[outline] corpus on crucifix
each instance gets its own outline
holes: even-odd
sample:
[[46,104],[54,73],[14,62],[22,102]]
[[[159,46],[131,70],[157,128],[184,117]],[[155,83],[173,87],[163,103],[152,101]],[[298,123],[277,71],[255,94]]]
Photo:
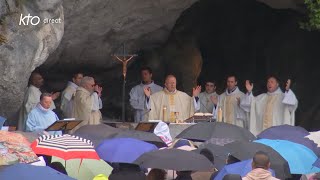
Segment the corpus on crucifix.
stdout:
[[125,121],[125,88],[126,80],[127,66],[129,61],[133,59],[133,57],[135,57],[138,55],[134,54],[126,54],[125,50],[125,46],[123,43],[123,54],[117,54],[111,55],[117,60],[121,62],[122,64],[123,83],[122,88],[122,121]]
[[[121,62],[122,62],[122,66],[123,66],[122,68],[123,78],[126,79],[127,67],[128,62],[134,57],[136,56],[134,55],[123,56],[123,59],[120,58],[116,55],[114,55],[115,58]],[[130,58],[127,58],[128,57]]]

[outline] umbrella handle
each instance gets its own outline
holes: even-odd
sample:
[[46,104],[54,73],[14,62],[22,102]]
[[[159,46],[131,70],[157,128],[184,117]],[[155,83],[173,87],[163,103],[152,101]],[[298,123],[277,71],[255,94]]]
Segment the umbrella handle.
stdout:
[[83,159],[82,157],[79,164],[78,173],[79,175],[81,165],[83,160]]

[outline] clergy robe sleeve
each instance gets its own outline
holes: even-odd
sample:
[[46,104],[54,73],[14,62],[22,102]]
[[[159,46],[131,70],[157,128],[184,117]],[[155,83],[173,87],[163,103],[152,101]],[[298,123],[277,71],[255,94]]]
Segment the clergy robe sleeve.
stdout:
[[91,96],[92,100],[92,109],[93,111],[97,111],[102,108],[102,103],[101,99],[95,91]]
[[289,106],[293,107],[297,105],[298,102],[295,95],[291,89],[290,88],[288,92],[285,92],[285,93],[282,103]]
[[214,105],[213,108],[212,112],[213,116],[213,119],[216,119],[217,113],[217,105]]
[[33,89],[28,88],[30,89],[26,92],[29,94],[26,95],[27,97],[25,105],[24,105],[27,113],[28,115],[35,106],[36,108],[36,106],[39,102],[40,97],[36,97],[39,95],[35,92],[31,90]]
[[195,112],[200,110],[200,100],[199,97],[197,101],[196,98],[197,97],[193,97],[194,104],[194,108]]
[[72,93],[69,91],[70,92],[66,91],[63,96],[63,97],[69,101],[72,99],[73,95],[73,93]]
[[26,131],[32,132],[37,131],[43,131],[43,129],[37,126],[36,118],[34,114],[33,113],[29,113],[28,116],[26,123]]
[[221,96],[219,94],[218,99],[218,101],[216,106],[213,106],[213,112],[212,110],[213,118],[214,119],[218,120],[217,119],[218,107],[221,107],[221,103],[220,100]]
[[252,100],[254,97],[251,91],[250,93],[248,93],[241,98],[240,101],[240,108],[244,110],[246,112],[250,112],[251,108]]
[[[92,110],[93,106],[93,96],[91,95],[89,96],[81,94],[79,96],[79,100],[78,100],[80,104],[79,106],[84,106],[84,110],[85,108],[87,112],[88,111]],[[76,104],[74,105],[75,109],[74,110],[78,107],[77,106]],[[73,103],[77,103],[76,101]],[[92,93],[95,94],[97,93]]]
[[139,110],[144,110],[144,100],[145,102],[144,96],[139,96],[139,94],[136,89],[137,88],[132,88],[134,89],[131,89],[129,96],[130,94],[130,104],[134,109]]
[[[236,113],[236,119],[246,121],[248,117],[247,116],[247,112],[243,109],[241,108],[240,103],[241,103],[241,99],[242,99],[247,95],[243,94],[238,98],[240,98],[239,100],[240,102],[237,102],[237,106],[239,106],[235,109]],[[245,125],[244,127],[246,127]],[[245,123],[246,125],[246,122]]]

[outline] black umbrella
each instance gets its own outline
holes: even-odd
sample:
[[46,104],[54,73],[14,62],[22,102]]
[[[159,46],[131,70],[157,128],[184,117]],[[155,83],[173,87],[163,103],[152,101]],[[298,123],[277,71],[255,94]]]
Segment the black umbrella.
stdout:
[[241,141],[251,141],[256,139],[256,138],[251,132],[244,128],[242,128],[238,126],[226,123],[218,122],[202,122],[189,127],[180,133],[176,138],[182,138],[191,140],[196,141],[205,141],[209,140],[213,138],[229,139]]
[[123,131],[122,129],[114,128],[110,126],[104,124],[100,124],[98,125],[87,125],[83,126],[76,130],[73,134],[74,135],[87,139],[91,140],[93,144],[95,147],[99,145],[103,140],[111,137],[118,133]]
[[171,170],[182,171],[188,171],[209,170],[213,168],[214,168],[213,164],[204,156],[197,153],[191,151],[187,151],[176,149],[166,149],[162,150],[158,150],[146,153],[145,153],[138,158],[134,163],[135,164],[139,165],[146,168],[154,168]]
[[213,154],[214,158],[214,166],[219,170],[223,168],[226,163],[226,159],[227,159],[229,153],[231,152],[227,147],[221,146],[214,144],[202,144],[204,145],[200,145],[198,149],[194,150],[194,152],[200,153],[202,149],[207,149]]
[[132,138],[141,140],[146,142],[151,143],[155,145],[159,148],[163,147],[167,147],[166,143],[159,137],[156,134],[148,132],[133,130],[124,130],[124,131],[114,134],[108,138]]
[[232,142],[234,143],[226,144],[225,147],[229,148],[231,152],[230,152],[232,156],[233,156],[240,160],[245,160],[252,159],[256,152],[258,151],[262,151],[268,154],[270,159],[271,167],[275,172],[277,178],[284,179],[291,177],[289,166],[287,161],[276,151],[270,147],[263,144],[252,142]]

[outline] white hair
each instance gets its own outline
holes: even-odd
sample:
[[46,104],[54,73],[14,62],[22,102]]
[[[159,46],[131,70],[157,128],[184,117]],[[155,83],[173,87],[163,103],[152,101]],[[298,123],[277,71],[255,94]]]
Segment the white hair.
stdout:
[[91,81],[94,81],[94,78],[92,77],[87,76],[83,77],[83,78],[80,83],[81,88],[82,87],[85,87],[86,84]]

